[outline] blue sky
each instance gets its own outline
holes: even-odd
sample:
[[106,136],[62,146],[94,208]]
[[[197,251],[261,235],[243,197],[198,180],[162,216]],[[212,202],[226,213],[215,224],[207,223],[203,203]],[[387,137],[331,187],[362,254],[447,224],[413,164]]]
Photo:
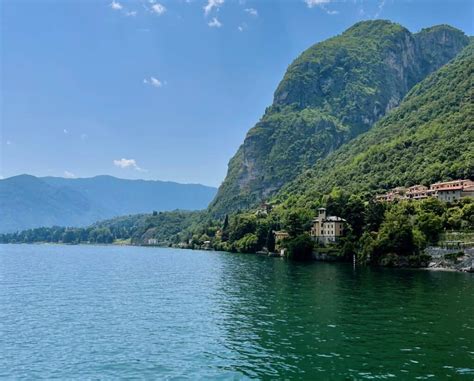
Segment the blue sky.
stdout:
[[110,174],[118,177],[156,179],[219,185],[226,173],[228,161],[242,142],[246,133],[258,120],[272,100],[273,92],[291,61],[306,48],[317,42],[342,32],[357,21],[375,18],[389,19],[402,24],[412,31],[442,23],[453,25],[469,35],[473,35],[474,5],[473,1],[357,0],[338,1],[324,0],[265,1],[235,0],[137,0],[133,1],[53,0],[1,0],[1,87],[0,176],[7,177],[23,173],[45,176],[87,177],[102,174]]

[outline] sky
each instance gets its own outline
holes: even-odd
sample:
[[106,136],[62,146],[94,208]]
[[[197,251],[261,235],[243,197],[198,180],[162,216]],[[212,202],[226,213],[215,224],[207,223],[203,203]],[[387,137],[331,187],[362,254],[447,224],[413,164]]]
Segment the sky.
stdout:
[[437,24],[450,24],[470,35],[474,34],[474,1],[470,0],[292,0],[281,1],[221,0],[0,0],[0,178],[26,173],[41,176],[84,177],[107,174],[123,178],[155,179],[218,186],[225,177],[228,162],[243,141],[246,133],[259,119],[272,101],[273,94],[287,67],[301,52],[315,43],[341,33],[357,21],[379,18],[398,22],[413,32]]

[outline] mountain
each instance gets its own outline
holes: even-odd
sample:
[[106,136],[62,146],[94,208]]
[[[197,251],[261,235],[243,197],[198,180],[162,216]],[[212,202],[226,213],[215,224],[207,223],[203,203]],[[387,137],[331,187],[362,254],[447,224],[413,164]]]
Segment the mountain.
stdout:
[[282,190],[279,196],[280,200],[298,199],[298,204],[307,206],[312,201],[336,187],[352,193],[372,194],[398,186],[410,186],[416,184],[428,185],[437,181],[464,178],[474,179],[474,88],[473,84],[474,72],[474,42],[468,46],[452,61],[414,87],[407,95],[398,108],[382,119],[369,131],[348,143],[318,163],[314,169],[304,173]]
[[269,197],[308,168],[360,134],[366,132],[382,117],[399,104],[402,99],[413,86],[454,57],[468,44],[469,39],[463,32],[446,25],[432,27],[413,34],[402,26],[388,21],[376,20],[357,23],[342,34],[313,46],[301,54],[290,66],[274,94],[274,100],[261,119],[248,133],[244,142],[230,161],[227,175],[209,209],[212,215],[218,217],[228,212],[246,208],[260,200]]
[[217,189],[201,185],[189,184],[181,184],[170,182],[120,179],[109,176],[99,176],[91,178],[71,179],[49,177],[39,178],[28,175],[22,175],[0,180],[0,232],[9,232],[41,226],[59,225],[64,226],[84,226],[102,219],[123,215],[155,211],[166,211],[178,209],[187,210],[204,209],[215,195]]

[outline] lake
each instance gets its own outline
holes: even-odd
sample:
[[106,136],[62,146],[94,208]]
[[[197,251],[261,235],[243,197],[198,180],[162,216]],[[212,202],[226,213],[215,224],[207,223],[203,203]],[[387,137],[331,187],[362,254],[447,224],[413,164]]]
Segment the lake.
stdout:
[[307,379],[341,380],[346,379],[474,379],[474,275],[460,273],[364,268],[354,267],[350,264],[292,263],[282,259],[250,255],[154,248],[98,246],[0,245],[0,378],[31,379],[108,379],[125,378],[148,379]]

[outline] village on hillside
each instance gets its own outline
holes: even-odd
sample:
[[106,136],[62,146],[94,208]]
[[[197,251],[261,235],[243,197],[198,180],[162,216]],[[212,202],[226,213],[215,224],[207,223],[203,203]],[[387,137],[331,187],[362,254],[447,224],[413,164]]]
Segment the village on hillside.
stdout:
[[387,193],[376,196],[376,200],[382,202],[392,202],[398,200],[420,200],[432,197],[439,199],[441,201],[450,202],[457,201],[465,197],[474,197],[474,181],[466,179],[461,179],[445,182],[440,182],[432,184],[428,187],[423,185],[415,185],[407,188],[403,187],[394,188]]

